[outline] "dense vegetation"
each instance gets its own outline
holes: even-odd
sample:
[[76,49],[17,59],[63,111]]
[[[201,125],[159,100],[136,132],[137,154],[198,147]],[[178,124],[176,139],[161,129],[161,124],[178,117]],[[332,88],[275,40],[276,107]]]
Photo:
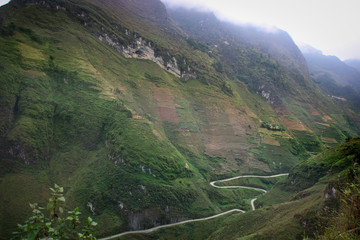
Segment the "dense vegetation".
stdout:
[[[258,210],[244,214],[234,214],[230,216],[212,220],[205,223],[194,223],[162,230],[148,235],[141,235],[127,236],[127,239],[212,239],[294,239],[359,239],[359,233],[359,179],[360,138],[355,138],[337,147],[332,148],[308,160],[302,162],[291,170],[289,177],[279,182],[266,194],[257,201]],[[324,168],[332,169],[329,171],[323,171]],[[306,166],[307,171],[303,171]]]
[[[291,39],[285,34],[275,35],[271,42],[284,41],[286,48],[281,44],[271,51],[266,50],[267,43],[263,39],[260,45],[251,45],[252,38],[266,39],[266,34],[253,29],[238,29],[234,26],[223,27],[217,19],[213,29],[215,33],[223,31],[227,34],[216,37],[196,28],[197,35],[183,26],[175,24],[159,1],[144,1],[139,5],[129,1],[95,1],[87,0],[27,1],[14,1],[0,9],[0,143],[0,237],[6,239],[16,228],[16,223],[24,222],[32,213],[27,207],[29,202],[38,202],[43,207],[48,196],[47,187],[57,183],[63,186],[69,209],[78,206],[83,215],[91,215],[98,224],[94,235],[103,236],[131,229],[141,229],[182,219],[206,216],[234,208],[250,210],[249,199],[254,193],[240,190],[226,191],[211,188],[209,181],[247,173],[264,174],[287,172],[298,162],[359,133],[359,115],[334,102],[312,84],[303,61],[293,57],[292,51],[299,52]],[[195,78],[178,77],[149,60],[124,57],[120,49],[135,46],[140,37],[152,48],[155,57],[162,57],[164,62],[175,61],[181,73],[190,72]],[[268,189],[274,182],[252,182]],[[266,210],[250,213],[250,219],[259,216]],[[294,73],[282,56],[284,55],[295,68]],[[101,42],[100,36],[111,38]],[[208,39],[216,39],[221,42],[212,42]],[[232,36],[232,31],[241,31]],[[250,37],[244,40],[240,35]]]

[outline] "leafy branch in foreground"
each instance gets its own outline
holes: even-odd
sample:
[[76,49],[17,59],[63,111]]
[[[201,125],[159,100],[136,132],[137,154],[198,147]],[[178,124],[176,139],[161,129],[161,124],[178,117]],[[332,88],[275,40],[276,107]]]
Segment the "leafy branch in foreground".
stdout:
[[61,205],[65,202],[65,198],[63,195],[63,188],[55,184],[55,187],[50,189],[52,193],[47,205],[47,209],[49,212],[49,217],[45,217],[44,208],[40,207],[37,203],[30,204],[32,211],[32,215],[27,219],[24,225],[18,224],[19,231],[14,233],[14,239],[30,240],[47,239],[63,239],[76,238],[90,240],[96,240],[96,238],[93,234],[93,228],[98,224],[88,217],[87,225],[83,226],[82,232],[76,232],[76,228],[80,225],[80,220],[79,215],[81,214],[78,208],[76,208],[72,211],[68,211],[68,217],[63,216],[64,210]]

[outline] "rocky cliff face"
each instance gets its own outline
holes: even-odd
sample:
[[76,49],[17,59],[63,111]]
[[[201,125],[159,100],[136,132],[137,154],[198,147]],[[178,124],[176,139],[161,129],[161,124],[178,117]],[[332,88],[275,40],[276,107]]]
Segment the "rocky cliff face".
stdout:
[[304,57],[288,33],[281,30],[277,30],[273,32],[267,32],[254,26],[247,26],[237,25],[219,20],[213,13],[177,8],[169,9],[169,13],[174,19],[174,21],[196,40],[206,44],[212,57],[224,64],[223,71],[227,74],[230,79],[239,80],[246,83],[250,89],[256,92],[269,102],[275,105],[280,105],[284,96],[281,92],[285,91],[291,94],[299,96],[298,89],[304,88],[313,89],[312,84]]
[[[97,36],[99,40],[107,44],[115,49],[122,54],[125,58],[133,58],[149,60],[154,62],[160,66],[160,67],[174,75],[180,78],[184,78],[186,81],[192,79],[196,79],[196,73],[192,71],[191,67],[187,65],[185,60],[183,64],[185,67],[185,69],[179,69],[178,61],[175,57],[171,57],[169,53],[168,53],[167,59],[169,59],[165,62],[162,56],[156,56],[155,50],[152,46],[150,41],[147,41],[141,37],[134,33],[134,41],[127,45],[121,45],[120,42],[115,39],[113,39],[106,33],[102,33]],[[130,31],[126,29],[125,32],[126,35],[131,35]],[[112,36],[115,37],[115,35]]]

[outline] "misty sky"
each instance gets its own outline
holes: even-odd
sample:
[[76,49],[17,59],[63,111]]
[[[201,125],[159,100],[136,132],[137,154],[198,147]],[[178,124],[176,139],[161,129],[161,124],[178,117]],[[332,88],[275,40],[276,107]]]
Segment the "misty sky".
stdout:
[[9,0],[0,0],[0,6],[5,4],[9,2]]
[[[219,18],[237,23],[254,23],[271,29],[271,26],[275,26],[288,32],[297,43],[305,43],[323,51],[327,55],[335,55],[344,60],[350,58],[360,58],[360,0],[220,0],[160,0],[166,3],[177,6],[186,6],[190,8],[195,8],[213,11]],[[0,0],[0,5],[6,4],[9,0]]]
[[172,6],[186,6],[189,8],[195,8],[213,11],[219,18],[237,23],[251,23],[264,26],[270,30],[273,25],[288,32],[297,43],[306,43],[322,51],[327,55],[335,55],[344,60],[350,58],[360,58],[360,0],[220,0],[160,0]]

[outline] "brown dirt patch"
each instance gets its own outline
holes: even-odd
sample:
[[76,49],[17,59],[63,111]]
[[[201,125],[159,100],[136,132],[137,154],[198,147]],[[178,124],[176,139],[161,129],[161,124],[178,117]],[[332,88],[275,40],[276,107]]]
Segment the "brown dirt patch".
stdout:
[[331,125],[326,123],[316,122],[315,123],[317,124],[328,127],[331,127]]
[[280,146],[280,145],[279,141],[278,141],[274,138],[270,136],[267,136],[263,141],[264,145],[265,144],[276,146]]
[[175,107],[180,109],[184,109],[184,107],[178,104],[175,104]]
[[[205,154],[212,157],[219,157],[227,159],[219,165],[221,167],[214,169],[219,173],[227,173],[235,171],[251,171],[251,169],[259,169],[265,171],[271,171],[268,165],[256,159],[250,151],[250,148],[258,146],[259,140],[256,134],[253,133],[256,131],[256,124],[253,122],[252,117],[257,117],[249,109],[233,107],[229,102],[219,101],[216,103],[204,103],[205,113],[204,119],[207,124],[200,125],[201,132],[203,139],[205,150]],[[239,164],[239,159],[241,159],[241,164]]]
[[278,106],[276,107],[275,108],[275,113],[276,111],[277,115],[281,116],[279,115],[285,115],[290,114],[286,107],[284,106]]
[[313,110],[311,114],[313,116],[319,116],[320,114],[317,110]]
[[159,132],[155,129],[152,130],[152,131],[155,136],[161,139],[162,138]]
[[139,115],[133,115],[133,119],[140,120],[145,120],[145,118]]
[[328,115],[323,115],[322,118],[324,121],[333,121],[333,119]]
[[[253,133],[256,128],[256,125],[252,119],[253,118],[257,118],[256,114],[251,111],[251,110],[247,108],[237,109],[227,102],[223,102],[226,108],[225,107],[225,112],[227,115],[234,132],[234,134],[240,136]],[[248,138],[248,135],[244,137]]]
[[312,132],[312,130],[308,128],[305,124],[300,121],[296,121],[292,120],[289,119],[284,117],[280,117],[280,118],[286,127],[289,129],[301,131],[305,131]]
[[161,120],[171,122],[178,123],[178,118],[174,102],[174,98],[169,88],[160,88],[153,85],[151,87],[153,94],[157,107],[158,113]]
[[338,143],[336,139],[333,138],[321,137],[321,140],[325,143]]

